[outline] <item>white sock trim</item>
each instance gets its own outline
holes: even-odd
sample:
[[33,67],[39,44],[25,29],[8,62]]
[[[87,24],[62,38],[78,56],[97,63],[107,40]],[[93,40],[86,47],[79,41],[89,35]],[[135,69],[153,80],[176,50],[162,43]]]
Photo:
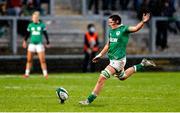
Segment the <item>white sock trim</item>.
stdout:
[[29,76],[30,70],[28,69],[25,70],[25,75]]
[[137,71],[137,70],[136,66],[133,66],[135,71],[136,73]]
[[97,96],[97,93],[96,95],[93,91],[91,94]]
[[43,75],[46,76],[48,75],[47,70],[43,70]]

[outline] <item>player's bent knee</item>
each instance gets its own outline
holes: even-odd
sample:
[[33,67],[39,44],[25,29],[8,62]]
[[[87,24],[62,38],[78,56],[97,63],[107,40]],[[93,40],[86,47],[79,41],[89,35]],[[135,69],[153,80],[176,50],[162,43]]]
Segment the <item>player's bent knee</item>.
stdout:
[[111,74],[111,72],[107,69],[101,71],[101,75],[107,79],[110,78]]
[[126,74],[123,70],[118,76],[119,80],[123,81],[126,80]]

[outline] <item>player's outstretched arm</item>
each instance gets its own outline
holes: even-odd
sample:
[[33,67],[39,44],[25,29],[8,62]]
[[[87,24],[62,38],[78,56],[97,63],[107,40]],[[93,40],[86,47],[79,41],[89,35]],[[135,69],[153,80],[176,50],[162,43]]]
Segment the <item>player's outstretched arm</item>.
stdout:
[[150,18],[150,13],[143,13],[142,21],[140,22],[135,26],[130,26],[128,29],[129,32],[135,32],[139,31]]
[[99,61],[98,60],[104,56],[108,50],[109,46],[109,41],[108,41],[101,52],[94,58],[93,59],[92,61],[95,63]]

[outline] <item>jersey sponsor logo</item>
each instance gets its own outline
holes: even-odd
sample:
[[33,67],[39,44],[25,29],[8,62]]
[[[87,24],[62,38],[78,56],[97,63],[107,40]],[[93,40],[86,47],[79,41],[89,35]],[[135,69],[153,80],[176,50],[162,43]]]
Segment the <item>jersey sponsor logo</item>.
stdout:
[[32,35],[40,35],[40,32],[38,31],[32,31]]
[[118,40],[119,39],[110,37],[110,42],[117,42]]
[[118,37],[120,35],[120,31],[117,31],[116,34]]
[[41,27],[37,27],[37,30],[40,31],[41,29]]
[[36,29],[33,27],[32,26],[31,31],[34,31]]

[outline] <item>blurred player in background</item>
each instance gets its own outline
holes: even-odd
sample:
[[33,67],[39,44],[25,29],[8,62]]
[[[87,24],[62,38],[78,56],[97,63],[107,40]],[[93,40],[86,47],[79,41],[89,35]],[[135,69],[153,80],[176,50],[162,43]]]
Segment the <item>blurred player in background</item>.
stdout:
[[[43,74],[45,78],[48,78],[47,65],[46,66],[45,55],[45,48],[43,44],[43,37],[42,35],[43,33],[46,39],[46,43],[45,46],[48,47],[49,47],[49,40],[46,29],[46,25],[40,20],[40,13],[37,11],[35,11],[32,15],[32,21],[28,26],[27,31],[28,31],[26,36],[25,37],[23,41],[23,48],[25,48],[27,48],[27,58],[26,68],[25,73],[23,77],[25,78],[29,77],[30,70],[32,66],[32,62],[34,53],[37,53],[38,57],[40,61],[41,66]],[[29,36],[30,38],[30,44],[28,45],[28,49],[27,46],[27,40]]]
[[106,80],[112,75],[116,77],[120,80],[125,80],[129,77],[134,73],[140,71],[142,71],[144,67],[149,66],[155,66],[154,62],[146,59],[143,59],[141,63],[128,68],[129,69],[125,70],[124,69],[126,62],[126,49],[129,38],[129,34],[132,33],[139,31],[149,19],[150,18],[150,14],[148,13],[144,14],[143,13],[142,21],[140,22],[135,26],[126,26],[121,24],[121,17],[118,15],[113,15],[109,17],[108,22],[108,23],[111,28],[109,31],[109,39],[107,43],[104,47],[102,51],[93,59],[93,62],[96,62],[101,58],[107,53],[108,53],[108,57],[110,61],[110,64],[102,71],[96,84],[92,92],[85,101],[80,101],[79,103],[83,105],[87,105],[93,102],[95,99],[99,94],[103,87]]
[[92,59],[96,56],[96,52],[97,53],[99,49],[98,45],[99,45],[98,39],[98,35],[95,28],[94,24],[88,24],[87,29],[88,30],[85,34],[84,39],[84,49],[83,47],[84,51],[84,57],[83,68],[83,72],[87,72],[88,68],[88,64],[90,64],[90,71],[93,72],[95,71],[95,65],[92,61]]

